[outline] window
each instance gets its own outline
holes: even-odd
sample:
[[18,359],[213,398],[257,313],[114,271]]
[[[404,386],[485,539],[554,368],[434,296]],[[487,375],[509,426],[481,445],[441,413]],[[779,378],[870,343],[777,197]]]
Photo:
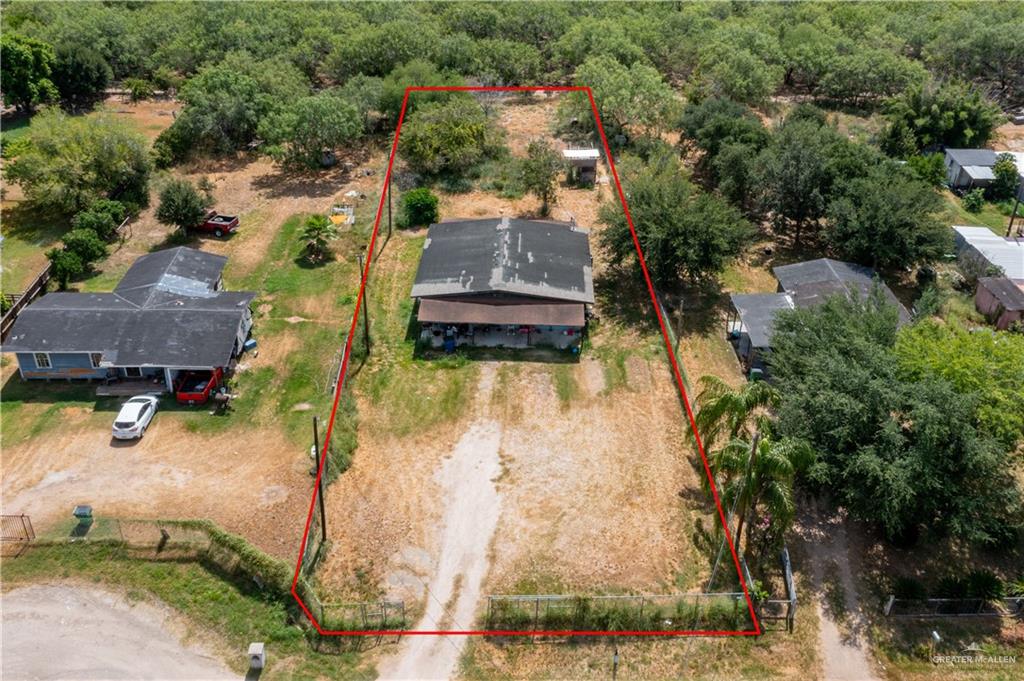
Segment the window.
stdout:
[[42,369],[47,369],[51,367],[50,357],[48,353],[35,353],[34,356],[35,363],[37,368]]
[[137,378],[142,376],[141,368],[137,367],[127,367],[124,369],[126,377]]
[[102,353],[91,353],[90,358],[91,364],[93,368],[99,368],[102,358]]

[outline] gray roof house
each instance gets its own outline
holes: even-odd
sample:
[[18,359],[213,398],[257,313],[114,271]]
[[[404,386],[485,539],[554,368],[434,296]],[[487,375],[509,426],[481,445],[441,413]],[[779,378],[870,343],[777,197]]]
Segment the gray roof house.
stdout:
[[44,295],[21,312],[3,348],[5,352],[15,352],[23,379],[150,379],[171,390],[174,379],[181,371],[225,368],[240,351],[252,325],[250,306],[254,292],[224,292],[221,274],[227,258],[183,247],[147,254],[134,262],[112,293],[57,292]]
[[422,338],[436,345],[468,344],[516,347],[550,345],[563,348],[577,345],[585,320],[586,306],[595,302],[588,232],[571,223],[501,218],[450,221],[430,225],[410,296],[418,301],[417,318],[422,325]]
[[778,311],[816,306],[836,294],[866,297],[877,284],[886,298],[896,306],[901,324],[910,321],[910,315],[887,286],[878,279],[871,268],[826,258],[772,268],[778,282],[777,293],[735,294],[730,295],[733,311],[727,322],[727,333],[747,371],[754,376],[764,376],[766,372],[765,360],[770,351],[774,321]]
[[987,186],[994,178],[992,171],[997,159],[997,152],[987,149],[946,149],[944,157],[947,179],[947,184],[952,188],[970,188]]

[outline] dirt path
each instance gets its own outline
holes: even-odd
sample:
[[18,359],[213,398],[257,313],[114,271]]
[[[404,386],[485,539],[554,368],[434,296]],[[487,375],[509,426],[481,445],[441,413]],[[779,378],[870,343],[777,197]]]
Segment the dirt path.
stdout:
[[222,662],[197,646],[183,643],[171,616],[162,608],[145,603],[130,603],[120,595],[94,588],[62,585],[35,585],[15,589],[3,594],[2,633],[2,677],[14,681],[25,679],[134,679],[238,679]]
[[856,584],[851,571],[844,514],[825,513],[816,502],[802,523],[799,532],[807,543],[814,590],[816,596],[815,605],[820,620],[819,641],[824,668],[822,677],[826,681],[877,681],[878,677],[873,670],[867,640],[867,621],[860,609]]
[[[429,583],[425,614],[415,629],[419,631],[472,628],[481,593],[481,586],[489,566],[489,547],[500,516],[501,500],[493,481],[502,473],[499,455],[502,427],[486,413],[486,406],[482,408],[435,476],[448,502],[442,520],[440,559]],[[465,637],[423,635],[406,637],[395,657],[385,660],[380,667],[380,678],[391,680],[447,679],[456,673],[459,657],[465,644]],[[496,370],[494,364],[482,366],[476,404],[489,405]]]

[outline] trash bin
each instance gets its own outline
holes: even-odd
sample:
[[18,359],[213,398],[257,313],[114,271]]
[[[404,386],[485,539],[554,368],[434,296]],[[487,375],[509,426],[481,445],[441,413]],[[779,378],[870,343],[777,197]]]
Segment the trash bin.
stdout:
[[93,508],[89,505],[77,505],[73,511],[73,516],[78,519],[79,528],[87,528],[93,524]]

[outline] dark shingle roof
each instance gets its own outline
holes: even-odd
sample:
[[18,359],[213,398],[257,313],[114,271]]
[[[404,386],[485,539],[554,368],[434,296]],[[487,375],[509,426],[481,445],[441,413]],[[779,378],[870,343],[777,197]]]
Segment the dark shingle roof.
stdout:
[[[867,296],[875,285],[876,281],[875,271],[870,268],[859,265],[825,258],[772,268],[774,273],[782,289],[791,295],[796,307],[805,307],[822,303],[829,297],[840,293],[848,295],[854,293],[860,296]],[[878,280],[884,295],[889,301],[897,306],[901,322],[907,322],[911,317],[889,288]]]
[[592,263],[587,232],[567,223],[490,218],[486,219],[447,222],[431,225],[424,247],[411,297],[428,297],[501,292],[533,297],[593,303]]
[[255,293],[214,291],[227,258],[185,248],[176,248],[143,256],[135,262],[113,293],[54,293],[43,296],[21,312],[4,347],[5,352],[102,352],[104,361],[119,366],[223,367],[230,361],[241,317]]
[[988,149],[952,149],[946,148],[945,153],[951,157],[955,162],[961,166],[994,166],[997,159],[997,153]]
[[788,293],[772,293],[770,294],[734,294],[730,296],[732,303],[738,314],[741,322],[750,339],[752,346],[756,348],[770,348],[770,339],[776,314],[780,310],[794,309],[794,301]]

